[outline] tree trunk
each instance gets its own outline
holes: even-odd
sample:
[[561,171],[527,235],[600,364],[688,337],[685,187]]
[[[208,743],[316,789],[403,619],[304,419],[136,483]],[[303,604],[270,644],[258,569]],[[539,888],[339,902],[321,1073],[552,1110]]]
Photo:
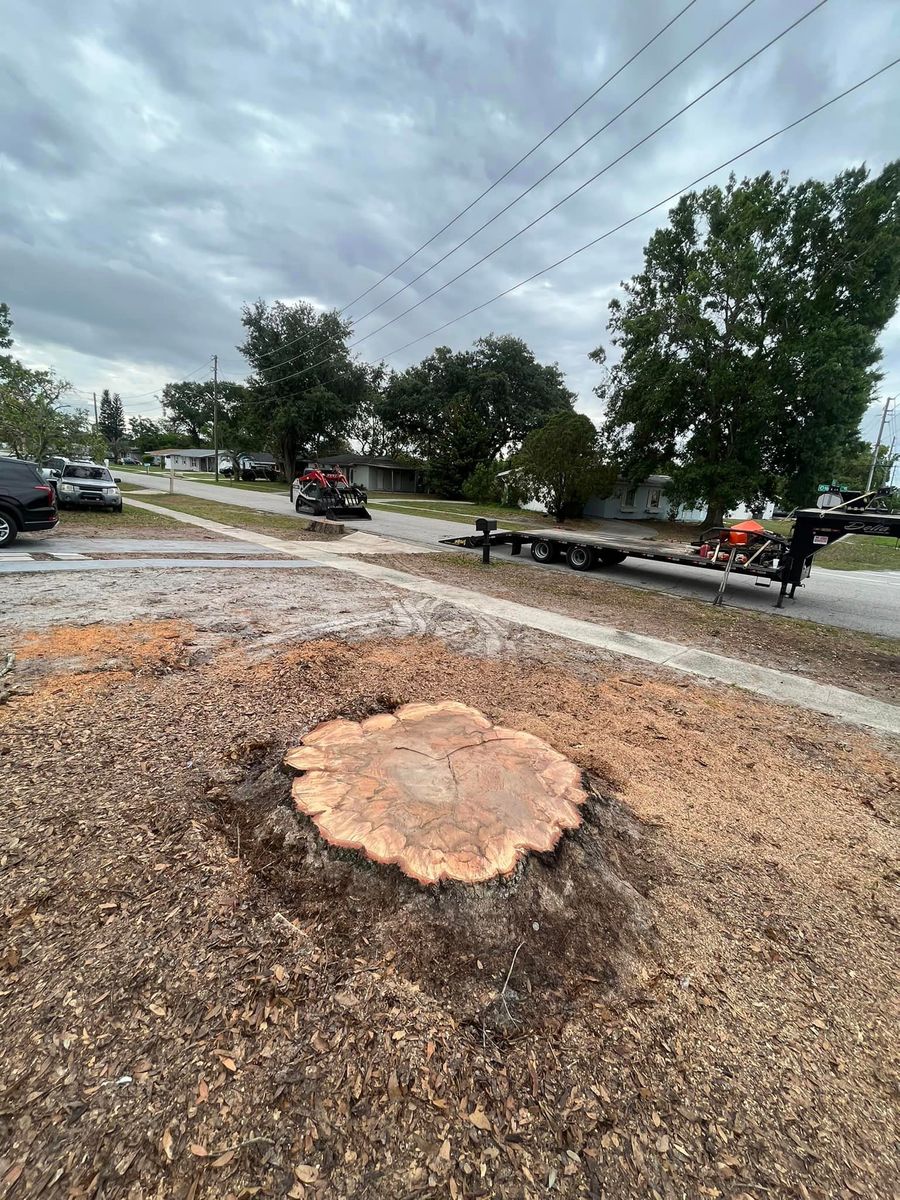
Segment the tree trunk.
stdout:
[[710,499],[708,502],[707,513],[702,523],[704,528],[723,526],[725,517],[725,506],[720,502]]
[[294,476],[295,464],[297,454],[297,445],[296,438],[283,436],[280,440],[280,454],[286,481],[290,492]]

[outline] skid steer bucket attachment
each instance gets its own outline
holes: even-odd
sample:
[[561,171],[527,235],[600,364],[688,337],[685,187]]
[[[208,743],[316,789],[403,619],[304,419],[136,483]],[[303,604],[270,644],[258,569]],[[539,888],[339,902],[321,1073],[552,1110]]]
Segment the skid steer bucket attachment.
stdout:
[[316,466],[311,468],[293,482],[291,494],[297,513],[305,512],[335,520],[354,519],[372,519],[366,507],[367,495],[365,490],[350,483],[338,468],[321,468]]

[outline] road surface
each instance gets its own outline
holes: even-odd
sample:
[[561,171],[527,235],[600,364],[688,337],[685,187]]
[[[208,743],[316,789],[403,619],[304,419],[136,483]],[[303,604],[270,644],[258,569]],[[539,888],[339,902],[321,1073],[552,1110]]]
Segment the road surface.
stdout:
[[[900,636],[900,553],[898,549],[898,571],[836,571],[816,567],[794,602],[786,600],[783,610],[774,610],[778,587],[759,588],[748,578],[732,577],[726,599],[727,606],[754,609],[882,635]],[[630,587],[649,589],[672,595],[711,601],[721,580],[717,573],[696,571],[672,564],[627,560],[619,567],[595,572],[596,576]],[[456,536],[472,527],[470,523],[435,519],[371,508],[372,521],[353,522],[353,527],[369,533],[438,548],[439,539]],[[286,495],[176,479],[176,493],[289,516],[292,511]],[[123,481],[165,491],[166,479],[129,472],[117,470]],[[517,562],[532,569],[568,571],[564,564],[534,565],[526,550]],[[503,559],[509,556],[508,547],[494,552]]]

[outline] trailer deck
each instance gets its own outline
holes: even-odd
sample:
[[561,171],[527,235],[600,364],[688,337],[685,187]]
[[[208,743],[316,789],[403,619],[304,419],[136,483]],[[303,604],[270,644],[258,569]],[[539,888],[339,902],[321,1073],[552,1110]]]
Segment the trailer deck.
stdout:
[[662,541],[635,535],[567,529],[498,530],[496,520],[480,517],[475,523],[477,533],[458,537],[441,539],[441,544],[482,549],[483,561],[489,562],[492,547],[508,544],[514,557],[520,555],[524,545],[530,546],[533,560],[548,564],[563,558],[573,570],[587,571],[597,566],[614,567],[630,557],[721,573],[722,579],[713,603],[721,605],[731,574],[750,576],[759,587],[780,584],[776,607],[782,607],[786,596],[792,599],[810,573],[815,554],[847,535],[895,536],[900,548],[900,513],[888,512],[885,497],[892,493],[885,487],[826,510],[815,508],[795,510],[790,538],[751,523],[703,532],[697,544]]

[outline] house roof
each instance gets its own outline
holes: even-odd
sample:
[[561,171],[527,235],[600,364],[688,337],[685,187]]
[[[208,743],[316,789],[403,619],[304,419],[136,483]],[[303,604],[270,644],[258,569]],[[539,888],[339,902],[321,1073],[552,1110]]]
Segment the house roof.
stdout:
[[639,487],[647,487],[664,489],[673,482],[672,477],[667,475],[649,475],[642,480],[638,481],[630,480],[624,476],[619,476],[616,482],[616,487],[623,486],[634,488]]
[[413,471],[419,469],[415,463],[401,462],[387,458],[369,456],[348,452],[344,454],[322,457],[316,460],[311,459],[307,461],[316,461],[322,465],[359,466],[367,466],[380,467],[386,469],[401,469]]
[[165,449],[157,449],[147,452],[154,456],[179,455],[193,457],[212,457],[214,453],[212,450],[206,449],[178,448],[167,448]]

